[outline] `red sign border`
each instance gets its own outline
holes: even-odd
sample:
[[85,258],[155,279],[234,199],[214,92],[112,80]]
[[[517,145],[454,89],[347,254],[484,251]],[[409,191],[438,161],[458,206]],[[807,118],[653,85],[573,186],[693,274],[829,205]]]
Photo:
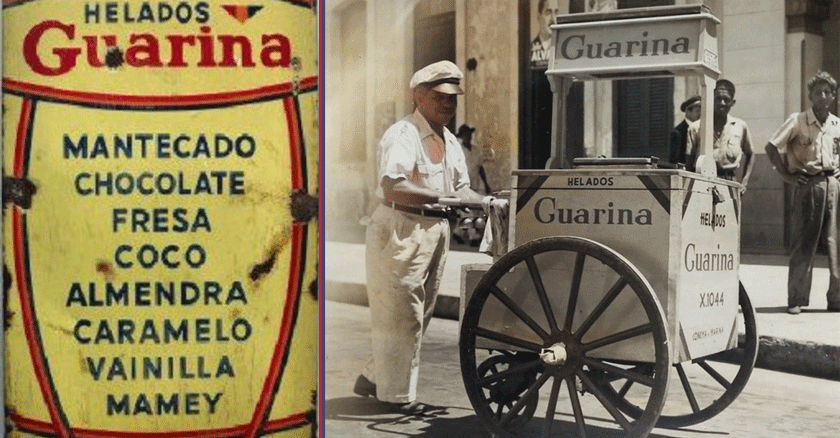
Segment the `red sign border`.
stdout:
[[[37,380],[51,419],[49,423],[10,412],[9,418],[19,430],[64,438],[212,438],[256,437],[266,433],[310,425],[308,413],[302,412],[285,418],[272,420],[268,417],[289,356],[288,347],[297,317],[305,264],[308,225],[304,223],[292,223],[290,273],[285,306],[278,337],[264,384],[250,423],[226,428],[191,431],[161,432],[130,432],[75,428],[71,427],[61,406],[43,349],[32,296],[25,211],[15,205],[12,214],[13,241],[16,279],[21,305],[24,330]],[[31,148],[32,125],[37,101],[44,97],[49,101],[96,107],[160,110],[174,105],[178,107],[207,108],[242,104],[257,101],[282,99],[286,113],[292,162],[291,179],[293,191],[307,192],[306,150],[299,113],[298,95],[303,92],[317,91],[318,76],[307,77],[299,83],[285,83],[244,91],[183,96],[154,96],[114,95],[68,91],[3,79],[4,91],[24,97],[16,137],[13,176],[26,179]],[[192,103],[183,106],[179,102]]]

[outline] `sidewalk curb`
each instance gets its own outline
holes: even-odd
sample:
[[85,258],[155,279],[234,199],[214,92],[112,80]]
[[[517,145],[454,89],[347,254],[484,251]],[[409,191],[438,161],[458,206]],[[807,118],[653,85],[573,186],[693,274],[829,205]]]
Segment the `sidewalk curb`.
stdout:
[[[760,336],[758,354],[755,366],[763,369],[837,381],[840,381],[840,346],[836,346],[804,341],[797,341],[769,336]],[[325,286],[327,300],[363,306],[368,306],[365,284],[339,282],[327,280]],[[459,314],[460,298],[455,296],[439,295],[435,307],[434,316],[457,321]]]
[[760,336],[758,355],[756,362],[756,367],[778,371],[832,380],[840,381],[840,346],[836,346],[804,341],[796,341],[768,336]]

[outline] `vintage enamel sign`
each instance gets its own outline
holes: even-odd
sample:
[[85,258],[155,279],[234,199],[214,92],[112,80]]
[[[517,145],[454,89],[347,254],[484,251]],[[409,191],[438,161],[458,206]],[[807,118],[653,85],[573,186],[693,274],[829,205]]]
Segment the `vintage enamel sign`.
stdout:
[[6,402],[10,436],[107,437],[208,437],[311,436],[318,368],[317,311],[318,53],[317,14],[312,1],[219,2],[101,2],[57,0],[4,1],[4,264],[8,271],[6,315]]

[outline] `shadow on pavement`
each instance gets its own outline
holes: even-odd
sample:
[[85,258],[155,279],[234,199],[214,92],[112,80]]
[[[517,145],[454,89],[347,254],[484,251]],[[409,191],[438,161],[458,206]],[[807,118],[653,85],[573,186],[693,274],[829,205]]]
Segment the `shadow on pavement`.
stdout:
[[[349,397],[326,400],[324,408],[326,420],[348,421],[353,422],[366,423],[366,428],[372,432],[376,432],[378,436],[420,436],[434,438],[448,438],[459,435],[467,437],[482,436],[484,430],[475,416],[452,418],[447,418],[450,414],[450,410],[460,410],[462,409],[443,406],[438,409],[430,410],[421,415],[408,415],[396,412],[386,404],[371,398]],[[394,426],[404,426],[414,423],[412,430],[421,432],[417,433],[394,430]]]
[[[427,421],[428,425],[419,436],[438,438],[458,436],[465,437],[491,437],[490,433],[483,426],[477,416],[472,415],[468,417],[454,418],[435,418]],[[565,418],[556,419],[553,424],[550,436],[555,437],[579,437],[577,426],[572,417],[565,416]],[[588,424],[586,431],[588,437],[609,438],[622,438],[626,436],[626,432],[617,427],[604,427]],[[533,420],[525,427],[516,431],[516,437],[542,437],[543,420]],[[649,438],[675,438],[679,435],[671,435],[668,430],[662,431],[658,430],[650,433]],[[703,431],[704,434],[713,433],[723,435],[728,435],[728,433]],[[679,429],[683,432],[692,430],[690,429]]]
[[407,415],[399,412],[391,405],[387,403],[381,402],[372,397],[362,397],[352,396],[327,400],[326,399],[325,406],[326,419],[333,419],[340,420],[345,419],[350,420],[355,419],[362,420],[364,416],[370,418],[382,416],[388,416],[388,421],[393,420],[398,417],[413,418],[433,418],[440,415],[448,415],[447,407],[443,406],[437,406],[419,415]]
[[[324,408],[326,420],[330,420],[366,423],[365,428],[378,437],[394,436],[440,438],[465,437],[490,437],[489,433],[476,415],[459,416],[465,409],[441,406],[440,410],[431,411],[423,415],[407,415],[394,412],[386,405],[372,398],[345,397],[326,400]],[[552,436],[577,436],[577,425],[569,415],[560,415],[552,427]],[[601,438],[624,437],[625,432],[616,428],[600,427],[592,424],[596,419],[587,418],[587,435]],[[517,437],[541,437],[543,422],[538,419],[532,421],[524,428],[517,431]],[[669,431],[658,429],[649,435],[650,438],[676,438]],[[414,423],[410,431],[405,431],[404,426]],[[449,411],[457,411],[457,416],[451,416]],[[715,433],[704,429],[704,433]],[[679,429],[684,432],[692,429]],[[728,435],[724,431],[720,435]]]

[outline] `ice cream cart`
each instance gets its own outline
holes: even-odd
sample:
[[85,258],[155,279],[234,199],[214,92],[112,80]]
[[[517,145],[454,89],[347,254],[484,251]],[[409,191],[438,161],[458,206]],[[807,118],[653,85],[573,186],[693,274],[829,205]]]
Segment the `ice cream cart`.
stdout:
[[[728,407],[745,386],[755,362],[758,342],[754,311],[739,280],[741,203],[739,183],[717,177],[712,152],[712,92],[718,76],[716,26],[720,22],[701,5],[564,15],[552,26],[553,47],[547,72],[553,91],[552,151],[556,162],[546,170],[514,170],[509,201],[508,251],[491,265],[463,269],[460,357],[464,386],[478,417],[494,437],[605,436],[646,437],[654,427],[680,427],[705,421]],[[564,99],[572,81],[667,76],[698,77],[702,97],[701,144],[696,173],[650,158],[607,159],[591,158],[564,163]]]

